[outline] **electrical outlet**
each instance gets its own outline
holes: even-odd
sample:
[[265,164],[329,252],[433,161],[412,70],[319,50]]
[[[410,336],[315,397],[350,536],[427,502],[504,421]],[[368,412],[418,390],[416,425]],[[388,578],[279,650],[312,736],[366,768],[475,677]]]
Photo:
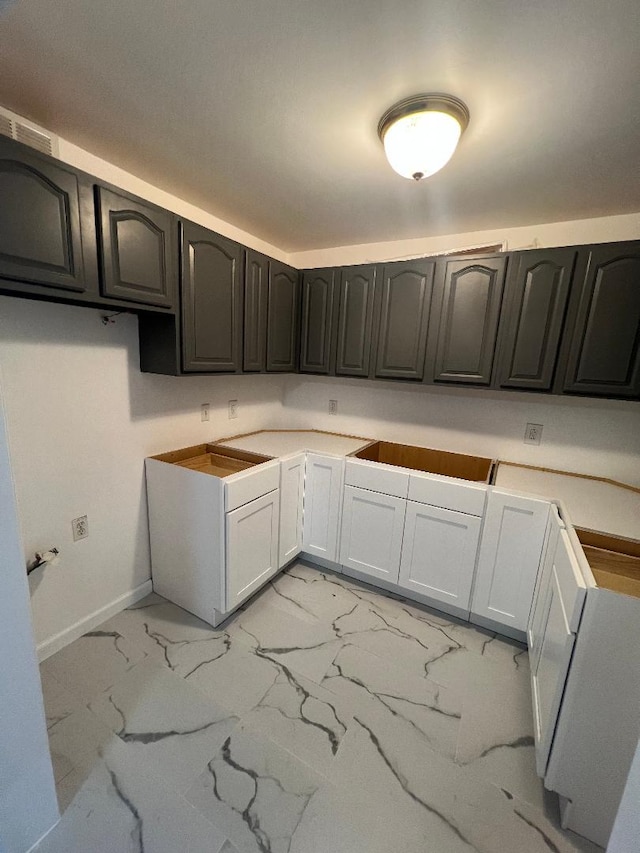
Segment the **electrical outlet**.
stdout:
[[202,403],[201,406],[201,422],[208,422],[210,419],[210,403]]
[[338,407],[338,401],[336,400],[329,400],[329,414],[333,415],[337,415]]
[[73,540],[77,541],[88,537],[89,533],[88,526],[88,519],[86,514],[84,516],[73,519],[71,523],[72,527]]
[[543,425],[539,424],[527,423],[524,438],[524,443],[536,445],[540,445],[543,429]]
[[228,419],[234,419],[238,417],[238,400],[228,400]]

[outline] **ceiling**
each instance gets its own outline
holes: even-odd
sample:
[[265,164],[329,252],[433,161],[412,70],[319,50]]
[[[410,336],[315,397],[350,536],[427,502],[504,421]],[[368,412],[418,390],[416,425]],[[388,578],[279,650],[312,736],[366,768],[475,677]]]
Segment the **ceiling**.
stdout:
[[[0,103],[99,156],[287,251],[436,235],[640,211],[640,5],[637,0],[320,0],[110,0],[20,0],[2,11],[0,1]],[[455,156],[442,172],[418,184],[397,176],[388,166],[375,130],[380,116],[395,100],[424,91],[443,91],[462,98],[470,109],[471,121]]]

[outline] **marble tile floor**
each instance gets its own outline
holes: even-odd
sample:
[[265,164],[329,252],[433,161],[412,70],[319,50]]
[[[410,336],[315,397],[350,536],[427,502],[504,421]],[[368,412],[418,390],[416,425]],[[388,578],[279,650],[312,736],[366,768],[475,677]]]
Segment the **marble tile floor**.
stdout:
[[527,651],[517,644],[354,581],[298,562],[289,567],[217,630],[153,593],[42,663],[41,673],[53,763],[62,816],[60,823],[38,846],[39,853],[126,853],[390,853],[566,853],[601,849],[559,826],[556,798],[544,790],[535,773]]

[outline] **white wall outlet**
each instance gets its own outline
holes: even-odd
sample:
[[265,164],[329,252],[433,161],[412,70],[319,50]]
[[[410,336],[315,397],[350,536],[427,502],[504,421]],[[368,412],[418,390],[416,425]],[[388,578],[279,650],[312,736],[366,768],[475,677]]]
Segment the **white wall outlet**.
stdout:
[[73,519],[71,523],[72,529],[73,540],[77,541],[88,537],[89,533],[87,515]]
[[540,445],[543,429],[543,425],[541,424],[527,423],[524,438],[524,443],[536,445]]
[[210,403],[202,403],[201,406],[201,422],[208,422],[210,419]]
[[333,415],[337,415],[338,407],[338,401],[336,400],[329,400],[329,414]]
[[238,417],[238,400],[228,400],[228,419],[234,419]]

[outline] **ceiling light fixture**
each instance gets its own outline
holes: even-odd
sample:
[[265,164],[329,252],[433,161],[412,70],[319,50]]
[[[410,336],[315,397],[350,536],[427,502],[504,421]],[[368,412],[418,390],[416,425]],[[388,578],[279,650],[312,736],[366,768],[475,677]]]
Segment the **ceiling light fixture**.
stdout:
[[385,112],[378,124],[378,134],[384,145],[386,156],[392,168],[400,175],[418,181],[434,174],[446,165],[454,153],[461,135],[469,123],[469,111],[465,104],[455,97],[444,94],[422,94],[407,98],[397,103]]

